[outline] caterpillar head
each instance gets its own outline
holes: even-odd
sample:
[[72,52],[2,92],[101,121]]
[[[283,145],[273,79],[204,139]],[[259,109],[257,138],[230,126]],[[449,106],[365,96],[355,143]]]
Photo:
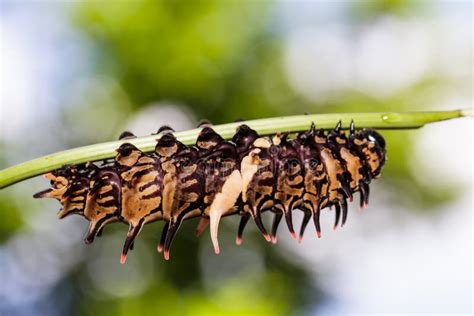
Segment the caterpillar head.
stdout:
[[386,144],[384,139],[383,136],[376,131],[372,129],[363,129],[361,133],[363,136],[365,138],[370,142],[374,144],[378,147],[383,150],[385,150],[385,148]]
[[379,176],[382,168],[386,161],[386,144],[383,136],[376,131],[371,129],[364,129],[356,134],[353,140],[356,145],[362,146],[362,150],[371,168],[371,171],[374,177]]

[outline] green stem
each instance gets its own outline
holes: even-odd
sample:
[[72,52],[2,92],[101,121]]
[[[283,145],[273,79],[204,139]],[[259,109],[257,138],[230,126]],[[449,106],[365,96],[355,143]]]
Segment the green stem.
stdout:
[[[344,128],[348,128],[352,119],[358,128],[393,129],[408,129],[421,127],[428,123],[468,116],[472,116],[472,109],[465,110],[395,113],[391,112],[369,113],[344,113],[304,115],[280,117],[246,121],[245,123],[254,129],[261,135],[269,135],[278,132],[299,132],[307,130],[313,121],[318,128],[332,129],[340,119]],[[153,135],[129,140],[108,142],[66,150],[22,163],[0,171],[0,189],[21,181],[56,169],[68,164],[76,164],[101,160],[115,157],[115,149],[119,147],[121,143],[126,142],[132,143],[144,152],[154,151],[157,136]],[[236,129],[243,122],[218,125],[212,127],[223,137],[230,140]],[[175,133],[176,137],[186,145],[191,145],[195,143],[199,129],[194,129]]]

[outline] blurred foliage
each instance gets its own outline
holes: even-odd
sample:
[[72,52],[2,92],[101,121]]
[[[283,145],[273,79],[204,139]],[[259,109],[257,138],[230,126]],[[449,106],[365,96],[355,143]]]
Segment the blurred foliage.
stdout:
[[353,15],[358,18],[363,19],[371,19],[379,17],[381,15],[389,15],[387,14],[402,16],[406,16],[420,11],[420,9],[426,5],[426,1],[420,0],[365,0],[363,1],[356,1],[352,2],[352,7]]
[[4,242],[10,236],[23,226],[23,221],[21,215],[21,211],[12,201],[12,195],[7,193],[8,192],[0,191],[0,209],[2,212],[2,220],[0,220],[0,243]]
[[58,124],[63,132],[57,135],[57,139],[73,147],[85,146],[96,142],[107,141],[117,138],[117,127],[122,126],[133,113],[133,109],[127,95],[117,81],[111,78],[103,77],[92,77],[75,84],[72,89],[72,93],[65,102],[65,107],[61,108],[60,117]]
[[201,286],[183,290],[164,280],[155,283],[151,286],[139,297],[131,297],[97,300],[93,297],[87,298],[90,304],[77,306],[84,315],[92,315],[98,313],[102,315],[152,315],[161,312],[171,315],[266,315],[287,315],[291,310],[290,301],[288,300],[289,290],[286,286],[286,279],[279,273],[267,272],[264,276],[236,275],[234,279],[227,281],[211,291],[202,290]]
[[[323,103],[311,102],[291,89],[283,69],[282,38],[271,29],[273,3],[266,1],[219,1],[215,0],[181,1],[150,0],[109,2],[97,0],[77,3],[73,8],[73,19],[87,37],[95,52],[95,72],[101,75],[76,88],[77,94],[70,98],[58,124],[62,133],[54,135],[71,147],[115,138],[116,129],[124,125],[128,117],[150,103],[163,100],[184,104],[199,118],[206,118],[217,124],[233,121],[240,118],[248,119],[313,112],[346,112],[419,110],[413,104],[424,104],[432,89],[438,86],[440,78],[429,78],[395,95],[380,99],[355,91],[341,91],[337,98]],[[201,261],[202,247],[210,247],[208,238],[194,239],[195,222],[184,225],[172,247],[171,262],[166,263],[153,251],[160,236],[156,226],[147,227],[141,234],[139,243],[130,256],[138,258],[143,251],[151,252],[154,275],[146,290],[134,295],[114,296],[95,288],[86,263],[80,264],[68,277],[74,282],[66,282],[73,294],[67,314],[77,311],[80,315],[147,315],[161,312],[170,315],[211,315],[215,314],[242,315],[285,315],[304,311],[309,304],[316,305],[323,295],[313,284],[303,263],[289,258],[275,247],[270,247],[252,228],[246,232],[244,244],[239,250],[246,249],[247,243],[256,245],[258,255],[264,266],[263,271],[251,266],[235,269],[235,275],[221,279],[217,284],[209,285],[204,274],[206,261]],[[455,187],[440,183],[424,184],[417,175],[423,167],[423,161],[414,161],[413,152],[416,145],[417,131],[388,131],[383,133],[387,140],[389,160],[381,180],[392,189],[394,203],[415,206],[421,210],[428,210],[455,197]],[[416,6],[417,1],[403,0],[354,2],[352,15],[363,18],[387,14],[400,14]],[[0,193],[0,207],[4,215],[0,227],[2,241],[23,225],[19,211],[11,201],[13,193]],[[236,224],[223,223],[219,236],[235,236]],[[217,258],[222,266],[213,267],[216,275],[227,266],[231,265],[225,251]],[[93,248],[83,262],[91,261],[103,248]],[[124,232],[123,225],[116,225],[104,233]],[[59,296],[64,290],[62,286],[55,290]],[[105,236],[95,244],[104,243]]]
[[96,1],[80,7],[76,20],[97,45],[99,55],[97,61],[101,71],[107,71],[119,80],[136,108],[153,101],[162,100],[178,101],[189,105],[198,116],[216,123],[232,121],[238,118],[258,118],[263,112],[267,116],[290,112],[299,113],[305,108],[295,95],[291,93],[282,73],[278,39],[273,36],[268,28],[270,7],[268,1],[195,1],[191,2],[159,1],[119,2],[111,8],[106,2]]
[[[0,221],[0,244],[7,240],[9,236],[13,235],[16,231],[22,227],[23,223],[21,216],[21,211],[18,207],[16,203],[14,203],[16,197],[7,190],[0,190],[0,210],[2,213],[2,218]],[[6,168],[6,160],[3,154],[6,146],[0,139],[0,169]]]

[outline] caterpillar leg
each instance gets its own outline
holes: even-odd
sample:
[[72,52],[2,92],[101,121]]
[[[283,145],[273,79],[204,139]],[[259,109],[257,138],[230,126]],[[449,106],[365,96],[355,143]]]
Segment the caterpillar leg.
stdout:
[[368,207],[369,201],[370,192],[370,188],[368,184],[366,183],[364,183],[363,186],[365,192],[364,201],[364,207]]
[[278,227],[281,221],[283,214],[282,212],[276,212],[274,216],[273,225],[272,223],[271,241],[274,244],[278,243],[277,242],[277,233]]
[[349,182],[343,174],[338,174],[337,177],[338,181],[340,182],[342,191],[343,191],[345,196],[351,201],[353,200],[353,197],[350,186],[350,180]]
[[365,204],[365,191],[363,187],[362,186],[361,184],[359,191],[360,195],[359,210],[362,210],[364,208]]
[[171,245],[172,242],[183,221],[183,214],[184,216],[183,212],[180,216],[178,216],[176,220],[170,222],[167,231],[164,244],[164,256],[165,260],[169,260],[169,253]]
[[334,205],[335,207],[335,222],[333,226],[333,230],[336,230],[337,226],[338,226],[341,214],[341,208],[339,203],[338,202]]
[[164,244],[166,237],[169,226],[169,222],[166,222],[165,226],[164,226],[160,240],[160,241],[157,247],[157,250],[160,254],[163,250],[164,246]]
[[195,233],[196,237],[199,237],[206,229],[209,224],[209,220],[210,219],[202,217],[204,218],[201,218],[196,228]]
[[347,200],[345,199],[343,199],[340,203],[342,211],[342,219],[341,226],[342,228],[345,224],[347,220],[348,211],[348,207]]
[[113,222],[117,221],[117,219],[110,218],[108,219],[103,219],[98,221],[92,220],[90,221],[88,229],[85,236],[84,241],[86,244],[90,244],[94,241],[95,237],[99,237],[102,233],[105,226],[106,225]]
[[74,214],[83,215],[83,212],[79,210],[71,210],[69,209],[61,208],[57,215],[59,219],[63,219],[68,216]]
[[254,220],[257,227],[260,231],[267,242],[271,242],[271,238],[265,228],[261,217],[261,212],[257,210],[256,209],[253,213],[252,211],[252,217]]
[[305,230],[311,218],[312,213],[311,210],[304,208],[303,207],[304,216],[302,220],[302,221],[298,240],[301,244]]
[[87,231],[84,240],[85,243],[88,244],[92,243],[97,235],[98,235],[99,229],[97,224],[91,221],[89,224],[88,230]]
[[296,239],[296,234],[294,230],[292,218],[292,212],[290,211],[286,211],[285,214],[285,219],[290,233],[292,238],[295,239]]
[[317,237],[320,238],[321,238],[321,231],[320,220],[320,216],[321,210],[322,200],[319,200],[315,209],[313,209],[313,219],[316,231]]
[[143,226],[143,221],[140,221],[137,225],[129,224],[129,230],[127,234],[127,237],[124,244],[121,256],[120,261],[121,264],[125,264],[127,256],[127,254],[137,235],[138,235],[141,230]]
[[296,239],[296,234],[294,230],[292,218],[292,208],[290,207],[287,208],[285,207],[281,204],[276,204],[275,208],[279,210],[280,210],[281,213],[284,214],[286,223],[289,231],[293,239]]
[[368,203],[370,192],[370,188],[368,184],[364,182],[362,182],[359,184],[360,202],[359,207],[361,210],[367,207],[368,207]]
[[250,214],[248,213],[244,213],[241,217],[238,229],[238,231],[236,239],[236,243],[237,245],[241,245],[243,232],[247,223],[250,218]]
[[313,219],[316,231],[317,237],[320,238],[321,238],[321,234],[320,217],[320,211],[318,211],[313,214]]

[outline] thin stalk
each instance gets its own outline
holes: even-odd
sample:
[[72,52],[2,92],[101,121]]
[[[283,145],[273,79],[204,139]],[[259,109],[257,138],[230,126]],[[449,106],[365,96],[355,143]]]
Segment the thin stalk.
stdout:
[[[396,113],[396,112],[316,114],[279,117],[254,120],[212,126],[224,139],[230,139],[238,126],[244,123],[254,129],[261,135],[269,135],[279,132],[299,132],[307,130],[314,121],[317,128],[332,129],[341,119],[343,128],[348,128],[351,121],[355,122],[357,128],[394,129],[410,129],[419,128],[429,123],[467,116],[472,116],[473,109],[465,110]],[[152,152],[155,146],[157,135],[96,144],[63,151],[48,155],[13,166],[0,171],[0,189],[29,178],[55,170],[67,164],[76,164],[101,160],[114,157],[116,148],[125,142],[132,143],[144,152]],[[176,137],[186,145],[194,145],[200,128],[176,133]]]

